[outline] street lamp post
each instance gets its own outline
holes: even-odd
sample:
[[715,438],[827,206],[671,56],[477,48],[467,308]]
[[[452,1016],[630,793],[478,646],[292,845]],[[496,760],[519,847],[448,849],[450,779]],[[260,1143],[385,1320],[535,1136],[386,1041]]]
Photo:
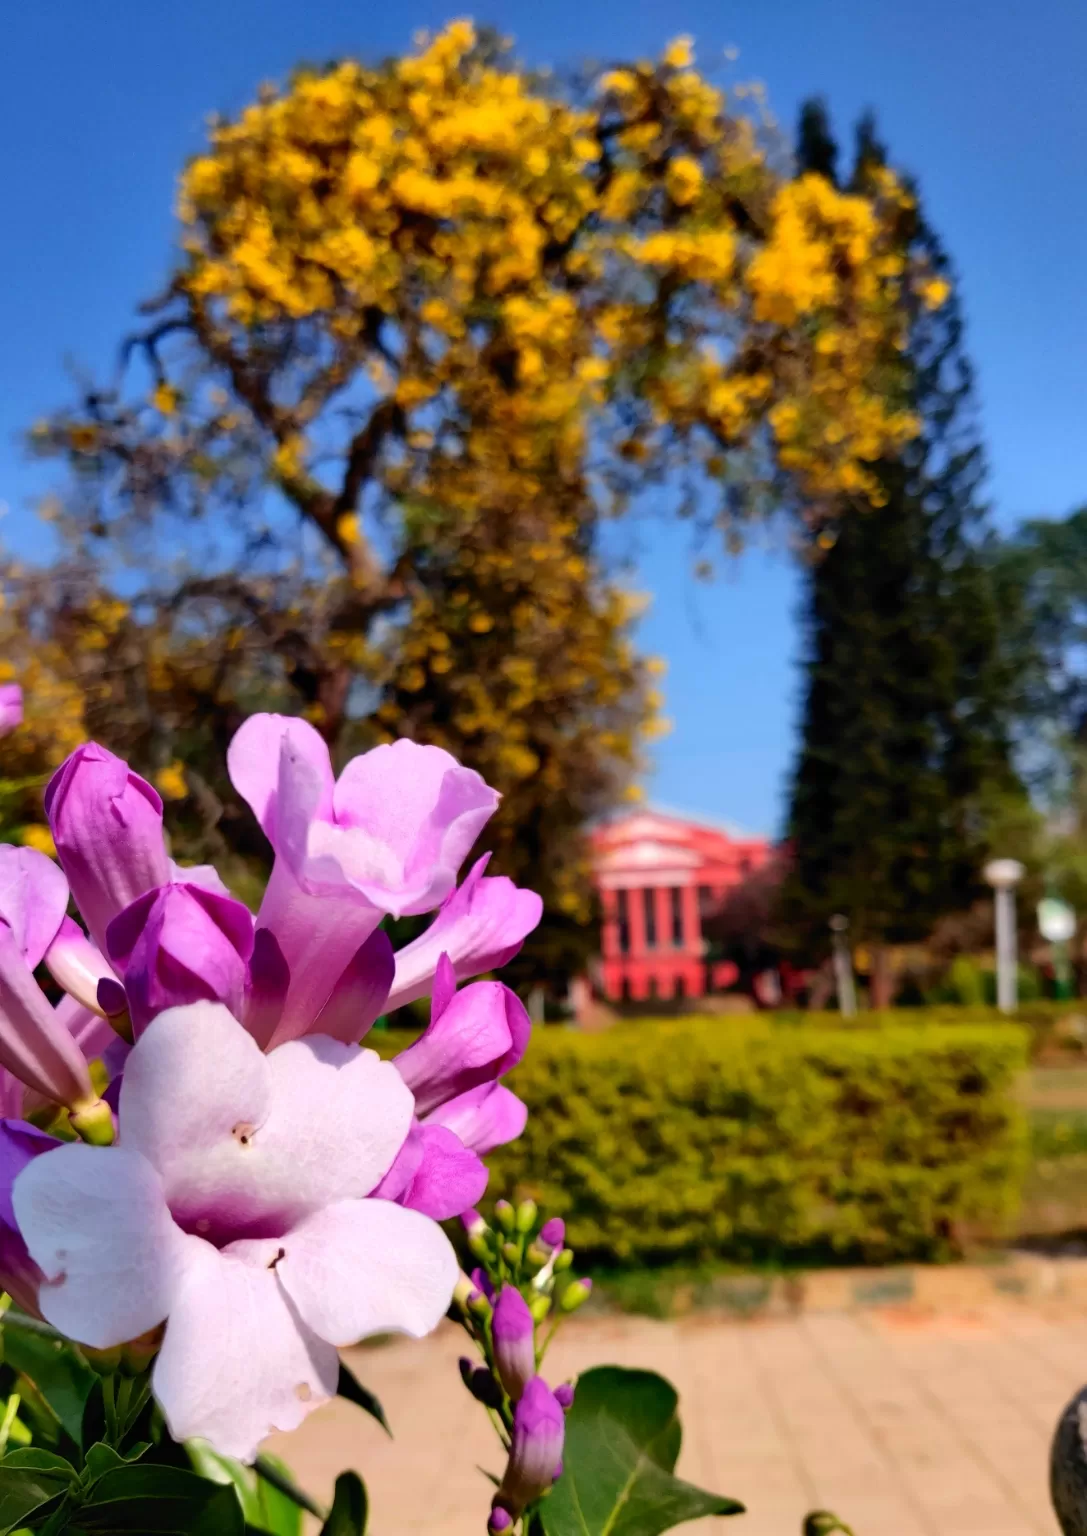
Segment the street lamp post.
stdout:
[[1017,1007],[1017,949],[1015,903],[1015,888],[1025,872],[1024,866],[1015,859],[998,859],[989,862],[983,870],[984,877],[994,891],[996,960],[997,972],[997,1006],[1002,1013],[1014,1013]]
[[837,913],[828,921],[832,933],[833,961],[839,1009],[843,1017],[854,1017],[857,1010],[852,964],[846,935],[849,926],[848,917]]

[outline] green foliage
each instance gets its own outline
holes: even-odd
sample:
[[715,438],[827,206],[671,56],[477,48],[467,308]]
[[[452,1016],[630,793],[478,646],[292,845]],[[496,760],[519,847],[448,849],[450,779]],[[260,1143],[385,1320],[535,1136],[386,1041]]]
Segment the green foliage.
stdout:
[[329,1515],[322,1527],[321,1536],[365,1536],[368,1520],[368,1502],[365,1486],[355,1472],[343,1472],[336,1480],[334,1499]]
[[700,1516],[742,1514],[744,1506],[734,1500],[705,1492],[672,1475],[682,1442],[677,1393],[665,1379],[653,1372],[604,1366],[580,1375],[574,1404],[567,1417],[563,1460],[564,1472],[540,1508],[546,1536],[652,1536]]
[[[806,603],[806,692],[802,745],[793,780],[788,834],[795,860],[783,893],[781,916],[797,947],[828,946],[827,920],[837,911],[849,915],[853,940],[877,946],[925,937],[943,914],[963,910],[983,893],[980,874],[998,807],[1019,789],[1010,765],[1009,676],[1000,641],[997,595],[983,553],[986,517],[979,490],[985,470],[961,315],[947,256],[917,206],[901,223],[902,252],[928,269],[946,299],[934,307],[920,294],[909,307],[907,349],[911,405],[923,426],[919,437],[876,467],[882,493],[865,514],[842,516],[831,548],[813,552]],[[861,127],[851,188],[862,192],[885,158],[867,123]],[[801,149],[825,163],[829,130],[817,106],[809,104],[802,129]]]
[[1014,1214],[1026,1143],[1024,1119],[1011,1091],[1026,1059],[1027,1032],[1010,1025],[829,1029],[690,1020],[619,1027],[598,1036],[558,1030],[538,1032],[531,1051],[509,1080],[531,1110],[524,1136],[492,1158],[494,1187],[515,1188],[567,1220],[568,1242],[595,1263],[649,1263],[681,1259],[883,1261],[952,1256],[964,1226],[998,1229]]

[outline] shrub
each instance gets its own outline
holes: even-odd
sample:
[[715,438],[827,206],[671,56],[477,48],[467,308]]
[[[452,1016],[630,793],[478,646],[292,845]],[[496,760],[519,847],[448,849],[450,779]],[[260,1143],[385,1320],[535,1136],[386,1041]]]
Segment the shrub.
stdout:
[[595,1036],[559,1030],[539,1031],[532,1050],[509,1080],[530,1106],[523,1138],[492,1158],[492,1189],[534,1196],[548,1211],[566,1216],[570,1244],[594,1263],[637,1264],[681,1259],[881,1261],[951,1257],[965,1230],[999,1231],[1015,1212],[1027,1135],[1011,1089],[1026,1060],[1027,1032],[1008,1024],[940,1028],[905,1026],[849,1031],[692,1019],[621,1027]]

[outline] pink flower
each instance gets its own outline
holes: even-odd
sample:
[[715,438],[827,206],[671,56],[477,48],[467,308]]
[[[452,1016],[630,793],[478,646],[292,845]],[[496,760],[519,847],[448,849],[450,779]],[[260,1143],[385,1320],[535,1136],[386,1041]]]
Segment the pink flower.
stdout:
[[23,689],[17,684],[0,684],[0,736],[8,735],[23,722]]
[[400,1331],[419,1337],[434,1328],[449,1304],[459,1270],[442,1230],[424,1216],[367,1197],[393,1162],[412,1121],[412,1099],[393,1067],[366,1051],[321,1037],[290,1043],[266,1055],[220,1004],[199,1003],[165,1012],[150,1024],[129,1057],[120,1094],[120,1145],[104,1149],[69,1144],[34,1159],[14,1181],[14,1213],[30,1257],[44,1273],[38,1301],[42,1316],[65,1334],[92,1347],[109,1348],[166,1323],[164,1342],[154,1368],[153,1387],[175,1440],[203,1437],[223,1453],[250,1461],[266,1433],[290,1430],[337,1389],[337,1349],[376,1332]]
[[537,893],[518,887],[507,877],[484,877],[489,853],[478,860],[460,886],[448,896],[430,926],[419,937],[395,953],[396,969],[386,1007],[389,1012],[430,992],[440,955],[448,954],[457,980],[462,981],[503,966],[518,953],[527,935],[539,924],[543,902]]
[[481,1085],[493,1082],[521,1060],[531,1035],[531,1023],[522,1004],[511,990],[499,982],[479,982],[451,994],[442,986],[442,969],[432,997],[431,1021],[422,1036],[395,1058],[395,1065],[415,1096],[417,1112],[422,1118],[441,1105]]
[[336,984],[385,914],[422,913],[440,904],[453,890],[460,865],[499,800],[478,774],[462,767],[443,750],[402,740],[352,759],[336,781],[324,739],[302,719],[258,714],[238,729],[227,755],[232,784],[252,808],[275,851],[275,864],[257,924],[272,931],[290,972],[289,992],[272,1043],[302,1036],[311,1025]]
[[514,1410],[511,1446],[506,1470],[494,1500],[494,1510],[503,1509],[516,1516],[548,1490],[560,1474],[565,1431],[565,1419],[562,1405],[540,1376],[533,1376],[528,1382]]
[[96,1102],[85,1059],[32,975],[53,942],[64,921],[68,892],[64,876],[48,857],[30,848],[0,847],[0,1065],[45,1101],[82,1109]]
[[0,1284],[22,1310],[38,1317],[37,1296],[42,1276],[39,1268],[30,1257],[18,1228],[12,1204],[12,1192],[15,1178],[33,1159],[61,1145],[58,1139],[19,1119],[1,1119],[0,1124]]
[[145,893],[111,921],[106,934],[110,957],[122,975],[134,1032],[138,1035],[152,1019],[167,1008],[204,1000],[222,1002],[240,1018],[247,985],[247,965],[253,949],[253,918],[244,904],[197,884],[173,883]]
[[122,760],[93,741],[76,749],[54,774],[45,791],[44,804],[59,859],[84,922],[99,950],[107,952],[106,932],[109,922],[141,894],[171,881],[171,870],[163,839],[161,799],[151,785],[130,770]]

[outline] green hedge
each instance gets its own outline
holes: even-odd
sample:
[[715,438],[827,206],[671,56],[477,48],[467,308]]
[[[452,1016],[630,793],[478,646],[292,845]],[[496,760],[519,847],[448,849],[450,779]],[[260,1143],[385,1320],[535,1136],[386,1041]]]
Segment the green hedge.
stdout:
[[1015,1025],[950,1026],[937,1030],[899,1025],[877,1030],[790,1029],[729,1019],[689,1019],[618,1027],[601,1034],[538,1029],[525,1060],[508,1079],[530,1106],[524,1137],[492,1156],[491,1193],[532,1195],[549,1214],[562,1214],[581,1262],[631,1264],[714,1257],[738,1261],[883,1261],[950,1257],[966,1232],[997,1231],[1014,1215],[1024,1164],[1027,1131],[1012,1089],[1027,1055],[1027,1034]]

